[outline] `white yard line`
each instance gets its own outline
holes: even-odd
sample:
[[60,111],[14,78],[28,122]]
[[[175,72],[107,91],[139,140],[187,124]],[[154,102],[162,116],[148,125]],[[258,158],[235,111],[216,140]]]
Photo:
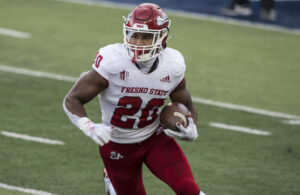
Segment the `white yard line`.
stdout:
[[[268,116],[280,118],[293,119],[299,119],[300,121],[300,116],[283,113],[270,111],[266,110],[249,107],[245,106],[232,104],[206,99],[196,97],[192,97],[192,98],[195,103],[199,103],[204,104],[220,107],[230,109],[242,111]],[[0,65],[0,71],[2,71],[19,74],[27,75],[31,76],[47,78],[57,80],[72,82],[76,82],[77,78],[69,76],[50,73],[20,68],[13,67],[2,65]]]
[[61,141],[55,140],[51,140],[46,138],[36,137],[24,134],[15,133],[13,132],[1,131],[1,134],[5,136],[14,138],[19,139],[35,142],[44,143],[44,144],[57,145],[64,145],[65,143]]
[[282,121],[285,123],[291,125],[300,125],[300,120],[298,119],[294,119],[296,120],[290,119],[292,120],[288,120]]
[[55,195],[57,194],[48,193],[50,192],[41,191],[33,189],[24,188],[15,186],[8,185],[3,183],[0,183],[0,188],[6,189],[9,190],[23,192],[28,194],[37,195]]
[[[225,17],[206,14],[195,13],[193,12],[183,11],[171,9],[165,9],[167,13],[187,18],[197,19],[201,20],[217,22],[221,23],[225,23],[234,25],[243,26],[260,29],[264,30],[268,30],[286,33],[298,35],[300,35],[300,29],[289,28],[276,25],[262,24],[262,23],[246,21],[242,21],[237,19],[229,18],[225,18]],[[126,3],[106,2],[108,1],[102,2],[90,0],[55,0],[58,1],[72,3],[78,4],[82,4],[86,5],[95,6],[107,7],[117,9],[131,9],[135,7],[136,5],[134,4]]]
[[27,75],[36,77],[47,78],[51,79],[64,81],[75,82],[76,80],[76,78],[68,76],[63,75],[55,74],[44,72],[32,70],[20,68],[11,67],[11,66],[0,65],[0,71],[10,72],[11,73]]
[[295,119],[300,119],[300,116],[283,113],[270,111],[246,106],[232,104],[228,103],[220,102],[202,98],[192,97],[194,103],[195,102],[203,104],[211,105],[224,108],[235,110],[245,111],[246,112],[258,114],[268,116],[280,118]]
[[236,126],[230,125],[219,123],[211,122],[210,124],[209,122],[209,126],[217,128],[222,128],[220,129],[235,131],[251,134],[259,135],[263,136],[267,136],[271,135],[271,132],[261,130],[253,129],[246,127]]
[[5,35],[14,37],[19,38],[31,38],[31,34],[26,32],[22,32],[11,29],[1,28],[0,26],[0,35]]

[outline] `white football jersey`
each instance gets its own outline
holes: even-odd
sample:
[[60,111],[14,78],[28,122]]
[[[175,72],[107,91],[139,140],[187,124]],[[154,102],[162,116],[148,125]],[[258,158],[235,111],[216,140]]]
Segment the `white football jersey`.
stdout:
[[179,84],[184,79],[185,65],[184,59],[179,51],[167,47],[159,56],[159,62],[156,69],[150,73],[145,73],[136,67],[126,55],[124,45],[119,43],[110,45],[100,49],[93,65],[93,69],[106,79],[108,83],[107,89],[101,92],[99,97],[102,115],[102,123],[114,127],[111,140],[117,143],[135,143],[140,142],[148,138],[155,132],[159,125],[159,120],[160,108],[164,103],[164,101],[169,95]]

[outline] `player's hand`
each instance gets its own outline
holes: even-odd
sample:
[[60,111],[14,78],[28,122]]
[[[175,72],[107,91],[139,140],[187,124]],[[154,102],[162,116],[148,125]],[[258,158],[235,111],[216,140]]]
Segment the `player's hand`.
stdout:
[[78,120],[78,126],[85,134],[86,135],[94,140],[95,143],[101,146],[102,146],[107,143],[108,143],[111,138],[112,127],[111,129],[111,127],[100,123],[96,124],[86,117],[83,117]]
[[168,136],[182,140],[193,141],[198,137],[197,129],[195,124],[194,123],[193,119],[190,117],[188,117],[188,122],[189,120],[188,126],[185,128],[182,124],[178,123],[176,125],[180,131],[181,132],[177,132],[169,129],[164,129],[164,131]]

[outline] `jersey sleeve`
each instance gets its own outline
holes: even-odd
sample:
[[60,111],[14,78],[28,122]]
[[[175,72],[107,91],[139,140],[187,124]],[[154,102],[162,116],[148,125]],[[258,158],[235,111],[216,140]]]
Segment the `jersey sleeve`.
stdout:
[[93,64],[92,63],[92,68],[99,74],[103,77],[108,81],[110,80],[110,75],[115,74],[119,69],[118,64],[120,63],[115,63],[118,59],[118,51],[115,47],[114,45],[108,45],[108,46],[101,48],[98,51]]
[[175,84],[174,88],[175,88],[181,83],[185,76],[186,65],[185,62],[184,58],[180,52],[176,50],[173,50],[172,55],[173,53],[171,60],[172,58],[172,63],[170,63],[174,66],[172,68],[174,79],[175,77]]

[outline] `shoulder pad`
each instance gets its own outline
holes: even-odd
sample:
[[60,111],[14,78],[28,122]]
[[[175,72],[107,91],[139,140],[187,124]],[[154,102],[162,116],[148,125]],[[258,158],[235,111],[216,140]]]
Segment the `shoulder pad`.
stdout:
[[185,73],[186,66],[184,58],[181,53],[177,50],[170,48],[166,48],[165,51],[164,51],[167,58],[167,62],[168,60],[171,65],[172,63],[172,67],[175,76],[179,76]]
[[123,67],[121,67],[123,63],[121,62],[124,60],[123,47],[121,44],[111,44],[99,49],[93,65],[96,69],[102,69],[111,74],[115,74],[119,72],[119,70]]

